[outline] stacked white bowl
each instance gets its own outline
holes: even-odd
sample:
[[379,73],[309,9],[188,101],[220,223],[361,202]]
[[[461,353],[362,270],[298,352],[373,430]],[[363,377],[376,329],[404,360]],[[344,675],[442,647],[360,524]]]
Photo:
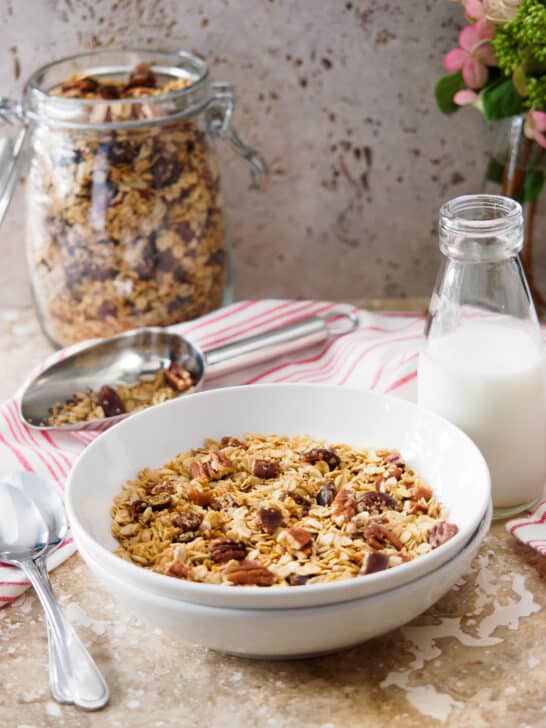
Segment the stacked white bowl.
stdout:
[[[173,631],[186,640],[222,651],[252,657],[294,657],[322,653],[350,646],[400,626],[431,606],[466,572],[488,530],[491,518],[489,471],[480,451],[465,434],[443,419],[408,402],[375,393],[330,386],[289,384],[225,388],[183,397],[132,416],[107,431],[85,450],[71,473],[66,498],[74,538],[86,563],[111,593],[152,624]],[[111,534],[110,508],[123,483],[144,467],[159,467],[180,452],[201,446],[205,437],[242,436],[249,432],[301,435],[362,447],[398,449],[408,464],[422,476],[459,530],[448,542],[417,559],[388,570],[338,582],[290,588],[240,587],[194,583],[150,572],[113,554],[117,544]]]

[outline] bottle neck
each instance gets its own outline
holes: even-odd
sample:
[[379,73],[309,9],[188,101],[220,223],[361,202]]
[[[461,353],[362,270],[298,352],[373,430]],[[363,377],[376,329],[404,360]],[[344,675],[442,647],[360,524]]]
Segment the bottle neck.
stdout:
[[448,258],[473,264],[502,262],[517,256],[523,245],[523,220],[521,206],[515,201],[505,197],[490,195],[473,195],[457,198],[443,205],[440,212],[439,233],[440,249]]

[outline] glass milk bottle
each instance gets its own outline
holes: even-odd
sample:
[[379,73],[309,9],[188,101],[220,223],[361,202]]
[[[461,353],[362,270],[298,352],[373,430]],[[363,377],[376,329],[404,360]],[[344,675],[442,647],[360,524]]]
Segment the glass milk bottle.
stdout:
[[440,249],[445,256],[431,300],[425,331],[426,339],[419,363],[418,378],[419,403],[443,416],[458,426],[470,436],[482,451],[491,472],[494,516],[502,519],[534,504],[542,495],[545,482],[545,385],[543,344],[536,314],[518,255],[523,243],[523,224],[521,204],[506,197],[491,195],[470,195],[454,199],[441,206],[439,223]]

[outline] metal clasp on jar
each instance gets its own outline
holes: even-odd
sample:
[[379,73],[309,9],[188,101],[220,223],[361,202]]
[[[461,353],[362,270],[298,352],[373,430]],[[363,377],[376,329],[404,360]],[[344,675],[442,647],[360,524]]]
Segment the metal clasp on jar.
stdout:
[[27,128],[21,102],[4,97],[0,97],[0,118],[13,129],[14,121],[18,126],[22,125],[14,138],[7,135],[0,135],[0,224],[2,223],[12,197],[14,189],[20,176],[20,169],[23,162],[22,150],[24,146],[27,134]]
[[245,160],[249,168],[253,187],[259,188],[265,175],[268,171],[268,165],[261,155],[254,149],[244,142],[235,129],[230,126],[231,118],[235,108],[235,96],[233,86],[228,83],[215,83],[211,85],[212,94],[205,113],[209,132],[212,136],[228,141],[236,153]]

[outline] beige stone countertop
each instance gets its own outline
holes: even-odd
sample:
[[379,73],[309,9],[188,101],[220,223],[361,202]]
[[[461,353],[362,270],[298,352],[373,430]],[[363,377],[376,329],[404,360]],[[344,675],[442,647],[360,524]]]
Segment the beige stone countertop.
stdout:
[[[508,537],[501,524],[494,525],[466,577],[426,613],[404,627],[355,648],[331,656],[295,661],[253,661],[220,655],[186,643],[137,619],[113,600],[96,581],[77,554],[52,573],[53,586],[66,613],[101,668],[111,689],[111,704],[101,712],[92,714],[53,702],[48,687],[46,630],[38,601],[30,590],[12,605],[0,611],[0,721],[4,728],[168,727],[183,728],[187,726],[293,728],[343,728],[381,726],[404,727],[443,725],[473,728],[488,726],[512,728],[546,726],[546,621],[544,577],[546,573],[546,559]],[[11,394],[28,369],[50,350],[30,310],[0,312],[1,397]],[[412,303],[389,302],[389,307],[411,309]],[[423,302],[412,302],[421,310]]]

